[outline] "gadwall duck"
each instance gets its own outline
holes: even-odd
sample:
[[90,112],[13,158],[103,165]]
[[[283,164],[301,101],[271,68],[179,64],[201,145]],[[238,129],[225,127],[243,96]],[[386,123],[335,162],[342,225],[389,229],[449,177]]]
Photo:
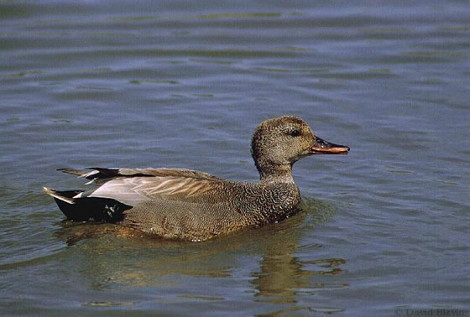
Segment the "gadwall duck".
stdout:
[[315,135],[306,122],[299,118],[291,116],[284,116],[263,121],[255,130],[251,144],[251,152],[261,179],[258,183],[237,182],[223,179],[203,172],[185,169],[151,168],[137,169],[121,168],[117,169],[93,168],[91,172],[71,169],[60,169],[65,173],[77,175],[88,180],[96,185],[94,189],[61,191],[44,188],[45,192],[54,198],[61,210],[68,219],[82,221],[90,220],[122,224],[162,238],[198,241],[206,240],[215,236],[252,226],[257,226],[280,221],[298,212],[301,197],[292,175],[292,165],[300,158],[316,154],[348,154],[349,147],[326,142]]

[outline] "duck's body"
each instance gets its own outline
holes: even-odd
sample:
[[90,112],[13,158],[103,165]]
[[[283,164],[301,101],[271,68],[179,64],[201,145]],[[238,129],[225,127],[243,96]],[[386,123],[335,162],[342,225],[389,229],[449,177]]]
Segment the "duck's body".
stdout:
[[66,173],[75,174],[90,180],[96,184],[96,188],[89,191],[57,191],[45,188],[46,193],[54,197],[60,208],[69,219],[114,222],[165,238],[199,241],[250,226],[259,226],[267,223],[280,221],[296,213],[301,200],[299,191],[292,177],[292,164],[300,158],[307,155],[325,153],[347,153],[349,148],[328,143],[316,137],[305,122],[298,118],[287,116],[266,120],[257,127],[252,142],[252,154],[260,174],[261,181],[257,183],[237,182],[223,179],[199,171],[180,169],[114,169],[96,168],[91,172],[63,169]]

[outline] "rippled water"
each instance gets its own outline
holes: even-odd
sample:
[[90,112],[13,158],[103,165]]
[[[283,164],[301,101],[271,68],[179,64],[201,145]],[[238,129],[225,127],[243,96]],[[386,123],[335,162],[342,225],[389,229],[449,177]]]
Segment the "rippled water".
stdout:
[[[470,7],[466,1],[421,1],[257,2],[0,1],[0,123],[0,307],[3,315],[95,315],[115,313],[161,315],[339,315],[344,316],[395,315],[406,310],[458,309],[469,315],[469,158]],[[353,148],[348,156],[311,157],[296,164],[293,172],[304,197],[306,212],[279,224],[242,232],[201,243],[183,243],[107,234],[90,234],[114,229],[109,225],[68,224],[52,200],[41,192],[42,185],[58,188],[76,188],[81,182],[54,171],[61,167],[182,167],[202,170],[226,178],[255,181],[258,177],[249,154],[251,132],[259,121],[282,114],[294,114],[306,119],[321,137]]]

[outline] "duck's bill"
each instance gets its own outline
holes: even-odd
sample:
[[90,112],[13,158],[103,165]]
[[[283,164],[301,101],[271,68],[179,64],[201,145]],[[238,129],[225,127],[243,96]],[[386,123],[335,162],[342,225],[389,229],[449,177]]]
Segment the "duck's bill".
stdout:
[[316,137],[316,141],[314,145],[312,146],[310,150],[310,154],[346,154],[349,152],[350,148],[347,146],[335,144],[326,141],[318,137]]

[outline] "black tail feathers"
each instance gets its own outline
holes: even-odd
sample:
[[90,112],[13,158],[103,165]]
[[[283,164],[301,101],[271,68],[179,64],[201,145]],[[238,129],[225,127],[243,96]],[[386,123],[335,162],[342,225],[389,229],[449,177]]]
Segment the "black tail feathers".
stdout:
[[124,212],[132,207],[115,200],[107,198],[89,197],[73,198],[83,191],[78,190],[62,191],[53,190],[48,188],[44,188],[45,192],[54,198],[57,204],[60,209],[68,219],[78,221],[85,221],[92,220],[102,222],[118,222],[124,220]]

